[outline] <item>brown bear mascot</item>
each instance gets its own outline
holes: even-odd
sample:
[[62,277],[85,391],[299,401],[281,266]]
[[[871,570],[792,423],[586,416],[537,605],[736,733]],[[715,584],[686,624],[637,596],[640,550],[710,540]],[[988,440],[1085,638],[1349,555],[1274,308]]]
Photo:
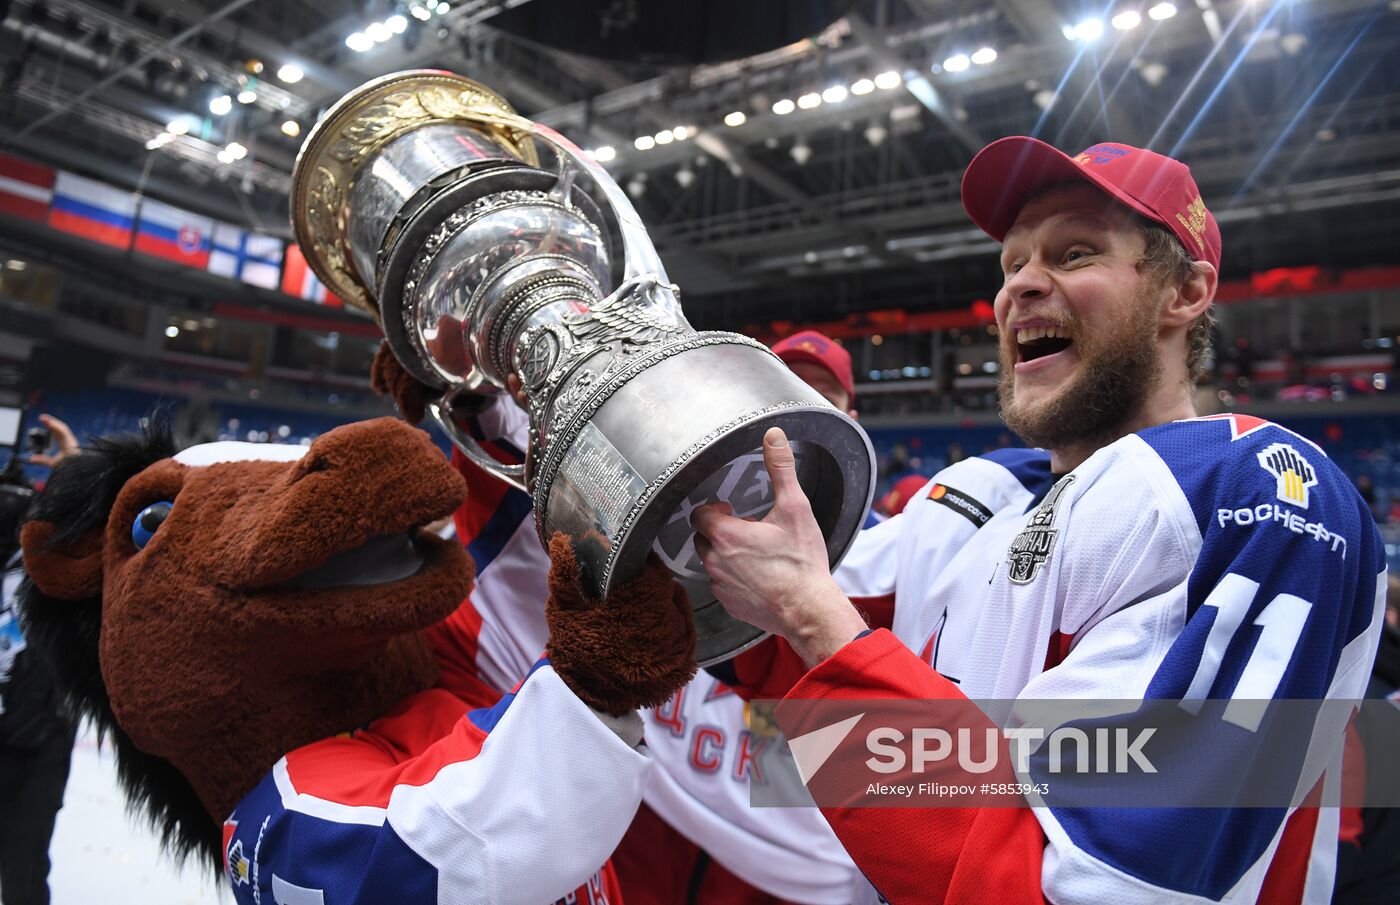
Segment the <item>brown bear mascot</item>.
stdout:
[[620,898],[608,858],[638,807],[648,763],[635,710],[664,701],[694,674],[694,632],[688,602],[659,562],[603,601],[582,592],[572,544],[560,536],[553,539],[548,649],[527,676],[505,695],[481,681],[475,667],[477,621],[465,600],[474,572],[461,545],[440,540],[422,527],[453,512],[465,500],[466,484],[422,431],[388,417],[337,428],[305,448],[216,442],[179,452],[158,422],[141,436],[104,439],[58,465],[22,532],[27,581],[21,596],[33,643],[51,659],[73,704],[114,740],[120,777],[130,801],[154,821],[173,854],[202,854],[226,874],[239,905],[613,902]]

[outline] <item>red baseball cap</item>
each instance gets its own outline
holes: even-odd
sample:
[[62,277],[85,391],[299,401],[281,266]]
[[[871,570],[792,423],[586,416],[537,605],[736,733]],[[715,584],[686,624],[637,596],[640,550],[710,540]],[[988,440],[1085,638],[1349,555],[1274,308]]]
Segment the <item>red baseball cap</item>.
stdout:
[[1166,226],[1194,259],[1209,262],[1218,269],[1221,257],[1221,235],[1215,218],[1207,208],[1186,164],[1147,150],[1117,143],[1099,143],[1072,157],[1037,139],[1020,136],[1000,139],[981,150],[966,169],[961,188],[963,207],[976,225],[999,242],[1003,241],[1027,200],[1038,191],[1055,184],[1071,181],[1086,181],[1145,218]]
[[887,515],[892,516],[901,513],[914,496],[931,480],[923,475],[913,474],[904,476],[896,482],[882,500],[882,507]]
[[834,376],[853,402],[855,395],[852,365],[850,354],[845,348],[820,332],[809,330],[799,332],[779,341],[770,348],[784,363],[809,362],[823,367]]

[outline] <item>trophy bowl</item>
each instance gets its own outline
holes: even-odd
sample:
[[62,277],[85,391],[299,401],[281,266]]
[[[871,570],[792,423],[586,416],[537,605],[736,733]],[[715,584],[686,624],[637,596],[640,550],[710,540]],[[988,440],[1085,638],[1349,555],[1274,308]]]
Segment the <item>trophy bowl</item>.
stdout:
[[[428,413],[469,460],[532,496],[540,541],[560,531],[576,539],[583,578],[597,596],[639,573],[649,553],[656,553],[685,586],[696,614],[698,661],[703,665],[726,659],[762,639],[762,631],[729,617],[715,599],[695,549],[690,513],[705,502],[726,501],[740,517],[761,518],[772,506],[772,490],[762,461],[761,440],[768,427],[782,427],[792,443],[799,481],[811,502],[834,569],[862,525],[874,491],[874,454],[863,430],[795,376],[763,345],[738,334],[693,330],[636,210],[607,171],[557,132],[519,116],[491,89],[451,72],[411,71],[382,77],[356,89],[334,106],[304,141],[293,175],[292,220],[308,264],[333,293],[377,318],[392,353],[410,374],[443,393]],[[505,466],[487,454],[461,425],[458,416],[507,391],[529,412],[530,436],[525,463]]]

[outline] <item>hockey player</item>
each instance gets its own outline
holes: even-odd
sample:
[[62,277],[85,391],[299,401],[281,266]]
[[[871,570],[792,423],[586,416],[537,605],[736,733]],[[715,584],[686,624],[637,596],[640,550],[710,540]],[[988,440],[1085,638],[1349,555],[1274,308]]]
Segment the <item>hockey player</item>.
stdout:
[[[835,579],[781,430],[770,431],[764,449],[778,499],[760,523],[734,519],[719,505],[697,512],[703,561],[728,612],[782,636],[791,647],[769,642],[735,659],[721,676],[747,693],[821,701],[882,698],[953,702],[971,699],[1349,699],[1362,697],[1377,642],[1385,577],[1383,550],[1366,506],[1336,466],[1311,441],[1246,414],[1196,418],[1191,395],[1207,340],[1221,250],[1220,233],[1187,168],[1175,160],[1122,144],[1098,144],[1073,158],[1031,138],[1007,138],[982,150],[963,180],[963,204],[974,222],[1002,244],[1004,282],[994,302],[1000,341],[1002,410],[1008,425],[1039,450],[1000,451],[947,467],[896,519],[863,533]],[[1337,835],[1336,808],[1063,808],[1049,798],[1037,808],[823,808],[864,875],[889,902],[1003,903],[1326,902],[1330,896]],[[1201,724],[1191,777],[1225,785],[1249,768],[1250,729]],[[851,598],[894,596],[893,631],[868,631]],[[1340,732],[1319,734],[1308,770],[1340,757]],[[816,727],[785,724],[781,704],[778,719],[791,738]],[[1127,802],[1135,801],[1130,778],[1105,778],[1120,785]],[[1320,789],[1324,780],[1304,770],[1302,787]]]

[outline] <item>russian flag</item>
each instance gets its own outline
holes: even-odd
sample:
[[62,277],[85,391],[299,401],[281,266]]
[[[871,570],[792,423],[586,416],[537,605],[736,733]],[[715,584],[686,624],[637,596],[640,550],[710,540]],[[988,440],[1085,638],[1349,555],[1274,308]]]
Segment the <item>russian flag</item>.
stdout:
[[62,171],[57,171],[48,223],[55,229],[123,250],[130,248],[136,211],[136,198],[132,193]]
[[209,265],[213,227],[211,219],[147,198],[141,204],[135,243],[135,251],[195,268],[204,269]]
[[341,300],[329,292],[312,271],[299,247],[295,243],[287,245],[282,284],[282,291],[288,295],[308,300],[332,307],[342,307]]
[[47,217],[53,194],[55,171],[50,168],[6,155],[0,153],[0,212],[41,222]]
[[212,248],[207,269],[212,273],[271,290],[278,288],[283,258],[283,242],[276,237],[252,233],[230,224],[215,223]]

